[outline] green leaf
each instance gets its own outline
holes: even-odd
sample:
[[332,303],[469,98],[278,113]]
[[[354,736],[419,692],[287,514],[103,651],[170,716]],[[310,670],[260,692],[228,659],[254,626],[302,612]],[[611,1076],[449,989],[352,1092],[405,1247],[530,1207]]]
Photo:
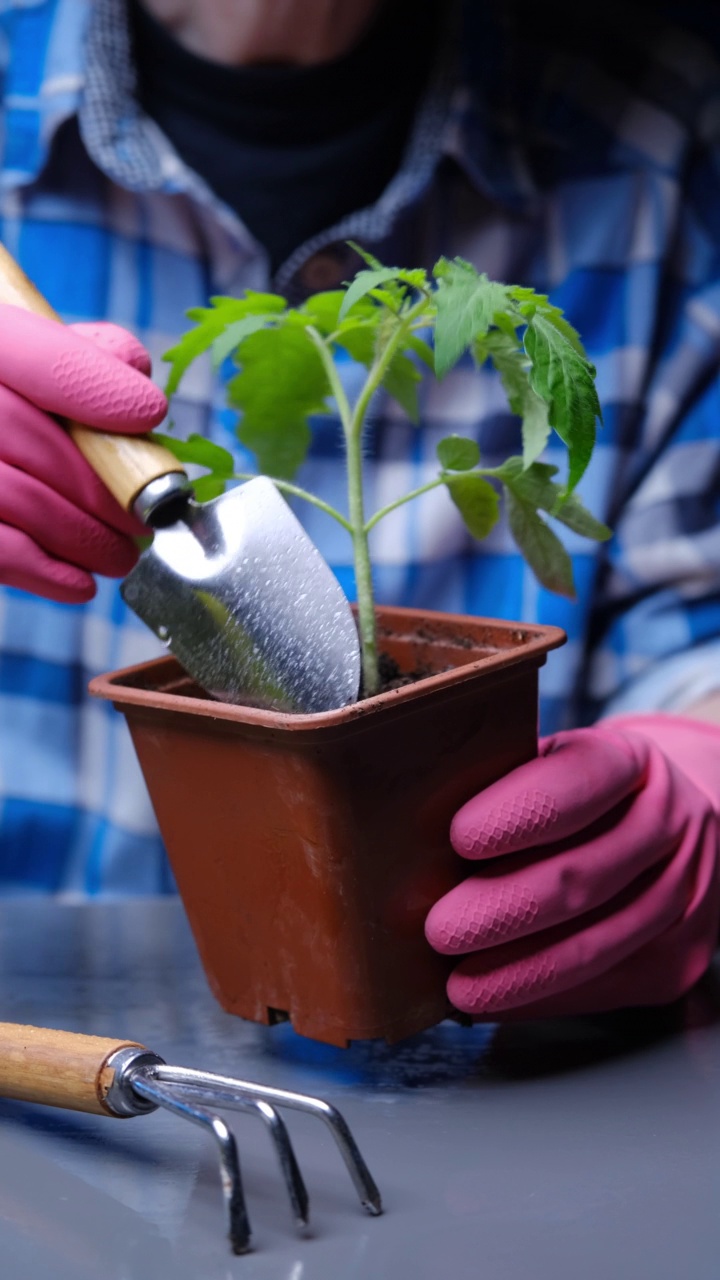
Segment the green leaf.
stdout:
[[205,502],[213,499],[225,492],[227,482],[223,477],[215,475],[204,475],[193,480],[192,484],[196,501],[201,502]]
[[512,340],[513,346],[517,348],[519,343],[517,331],[518,327],[524,327],[526,322],[520,313],[516,314],[512,308],[507,312],[496,312],[493,320],[500,331]]
[[507,487],[512,489],[522,500],[550,512],[556,504],[561,490],[560,485],[554,483],[552,477],[558,473],[558,468],[550,464],[535,462],[526,468],[522,457],[510,456],[503,464],[493,469],[492,474],[502,481]]
[[232,354],[249,335],[276,321],[276,316],[269,313],[257,316],[249,316],[228,325],[220,336],[213,341],[212,348],[212,359],[213,367],[217,370],[228,356]]
[[[355,360],[369,369],[376,357],[379,342],[387,339],[390,332],[395,330],[400,322],[394,315],[384,317],[380,309],[369,304],[375,315],[372,322],[347,320],[340,325],[336,342]],[[418,385],[421,380],[421,374],[415,365],[403,351],[399,350],[390,362],[382,381],[383,388],[399,403],[413,423],[418,422]],[[415,351],[415,342],[408,341],[408,348]],[[420,346],[427,345],[417,340]]]
[[502,481],[521,500],[545,511],[580,535],[603,542],[612,536],[612,531],[589,512],[575,493],[564,499],[562,487],[551,478],[558,473],[558,467],[536,462],[526,469],[520,457],[510,457],[499,467],[493,469],[492,474]]
[[369,368],[374,359],[376,350],[378,325],[376,320],[370,323],[365,321],[359,322],[347,321],[342,324],[336,341],[338,346],[344,349],[352,359]]
[[397,268],[382,267],[377,269],[361,271],[357,274],[345,293],[339,316],[341,320],[345,317],[353,305],[367,296],[371,290],[376,289],[379,285],[397,278]]
[[408,338],[407,343],[408,349],[415,353],[430,371],[434,371],[434,355],[433,348],[424,340],[419,337],[415,334],[411,334]]
[[586,356],[580,354],[561,332],[540,313],[536,313],[529,322],[525,335],[525,347],[532,362],[530,377],[532,387],[548,406],[550,424],[568,447],[569,468],[566,495],[574,489],[588,465],[595,444],[595,423],[601,412],[594,381],[595,369]]
[[192,308],[186,313],[188,318],[195,322],[195,327],[184,334],[176,345],[163,354],[162,359],[170,363],[171,367],[165,391],[169,397],[176,392],[185,373],[196,358],[211,348],[216,339],[220,337],[228,325],[252,314],[279,313],[287,306],[285,299],[278,295],[248,290],[241,299],[218,296],[212,297],[209,308]]
[[485,274],[479,274],[472,265],[460,259],[450,262],[442,258],[433,270],[438,282],[435,295],[437,311],[435,326],[435,370],[438,378],[444,377],[476,339],[487,332],[493,323],[495,313],[505,310],[508,300],[507,288],[503,285],[489,280]]
[[331,390],[321,358],[304,326],[304,318],[288,314],[288,321],[271,330],[265,329],[250,335],[241,346],[242,369],[227,385],[230,403],[242,411],[243,416],[237,430],[239,440],[256,455],[259,471],[280,478],[291,479],[305,458],[310,440],[309,416],[328,412],[327,400]]
[[151,438],[164,446],[180,461],[206,467],[210,472],[219,477],[230,477],[234,472],[235,464],[233,456],[229,451],[196,433],[190,435],[186,441],[158,432],[153,432]]
[[345,296],[345,290],[338,290],[326,291],[310,296],[298,309],[298,313],[302,316],[325,337],[336,330],[339,325],[339,312]]
[[209,321],[184,334],[176,345],[163,354],[162,359],[170,363],[171,367],[164,393],[169,397],[176,392],[185,373],[195,359],[209,349],[222,331],[224,323],[216,316],[213,321]]
[[395,281],[404,287],[389,292],[386,296],[387,301],[401,302],[409,289],[421,289],[427,285],[426,271],[419,269],[410,270],[394,267],[382,267],[376,269],[360,271],[347,289],[340,311],[339,317],[341,321],[353,306],[382,285]]
[[499,500],[497,492],[491,484],[476,472],[463,472],[456,474],[443,475],[443,479],[453,501],[460,512],[467,528],[474,538],[481,540],[485,538],[497,522],[499,515]]
[[561,309],[549,304],[541,308],[542,317],[557,330],[583,359],[587,360],[587,356],[579,334],[567,320]]
[[354,250],[361,259],[365,262],[367,266],[373,269],[382,269],[383,265],[378,259],[367,250],[354,241],[350,240],[346,242],[350,248]]
[[436,454],[444,470],[460,472],[468,471],[476,467],[480,459],[480,451],[476,442],[470,438],[452,435],[441,440],[436,447]]
[[551,303],[546,295],[539,294],[529,287],[517,286],[511,286],[509,290],[510,294],[518,303],[521,314],[528,320],[538,312],[559,331],[582,357],[586,354],[579,334],[567,320],[562,309]]
[[405,411],[412,423],[417,424],[419,418],[418,395],[418,385],[421,380],[421,375],[416,366],[402,352],[398,352],[393,358],[383,378],[382,385],[387,391],[401,406]]
[[278,294],[247,289],[241,298],[221,295],[215,295],[210,298],[211,307],[225,318],[225,324],[252,314],[259,315],[267,313],[282,314],[288,307],[286,299]]
[[582,503],[576,493],[572,493],[569,497],[562,499],[560,507],[556,504],[549,512],[553,517],[580,535],[598,541],[606,541],[613,536],[612,531],[609,527],[595,518]]
[[540,583],[547,588],[571,599],[575,599],[572,565],[571,559],[559,539],[540,517],[530,504],[523,501],[508,488],[507,501],[509,527],[518,546]]
[[532,387],[528,385],[524,399],[522,416],[523,463],[526,468],[531,465],[545,449],[550,433],[549,413],[547,404],[537,394]]
[[545,448],[550,432],[547,403],[534,391],[530,381],[531,364],[514,330],[511,326],[510,334],[504,329],[492,331],[474,344],[474,353],[479,364],[489,357],[500,376],[511,411],[521,418],[524,466],[529,466]]

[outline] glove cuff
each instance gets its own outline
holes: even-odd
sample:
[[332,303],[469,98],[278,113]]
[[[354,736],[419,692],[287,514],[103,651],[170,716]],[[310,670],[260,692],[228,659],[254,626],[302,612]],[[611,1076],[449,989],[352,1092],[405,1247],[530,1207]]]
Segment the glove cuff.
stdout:
[[652,742],[680,769],[688,776],[710,801],[716,811],[720,816],[720,725],[713,722],[675,714],[650,713],[612,716],[598,722],[597,728],[606,727],[637,732]]

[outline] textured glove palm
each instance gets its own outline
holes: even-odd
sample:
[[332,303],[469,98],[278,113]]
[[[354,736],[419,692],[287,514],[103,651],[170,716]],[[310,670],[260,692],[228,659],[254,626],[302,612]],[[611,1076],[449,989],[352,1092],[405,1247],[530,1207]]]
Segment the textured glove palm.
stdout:
[[143,526],[119,506],[53,416],[68,418],[108,432],[145,433],[163,419],[167,406],[164,396],[150,380],[149,354],[129,332],[110,324],[64,326],[8,305],[0,305],[0,582],[61,602],[84,602],[95,594],[93,575],[124,576],[138,559],[134,537],[144,532]]
[[685,992],[707,968],[718,939],[720,915],[720,729],[703,721],[661,715],[615,718],[590,729],[560,733],[541,742],[539,755],[469,801],[457,814],[450,829],[453,847],[464,858],[483,861],[482,869],[445,895],[428,914],[425,933],[433,948],[448,955],[465,956],[449,978],[448,994],[456,1008],[480,1018],[533,1017],[668,1002]]

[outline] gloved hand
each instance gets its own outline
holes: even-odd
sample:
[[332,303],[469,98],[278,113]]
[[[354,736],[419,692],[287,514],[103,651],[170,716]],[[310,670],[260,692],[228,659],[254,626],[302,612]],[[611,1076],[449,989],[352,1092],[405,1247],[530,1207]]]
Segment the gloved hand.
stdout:
[[133,516],[126,514],[98,478],[65,431],[50,415],[63,416],[109,432],[146,433],[161,421],[167,410],[165,398],[149,379],[150,359],[143,346],[125,329],[105,323],[66,326],[3,303],[0,307],[0,582],[61,602],[83,602],[95,595],[93,575],[124,576],[138,559],[133,537],[148,531]]
[[452,820],[451,841],[457,853],[483,866],[434,905],[426,920],[426,935],[433,948],[447,955],[465,956],[450,975],[447,994],[455,1007],[480,1019],[497,1020],[594,1012],[627,1006],[666,1003],[685,993],[707,968],[718,940],[720,916],[720,726],[679,716],[641,715],[611,718],[592,728],[559,733],[540,742],[540,757],[516,769],[465,804]]

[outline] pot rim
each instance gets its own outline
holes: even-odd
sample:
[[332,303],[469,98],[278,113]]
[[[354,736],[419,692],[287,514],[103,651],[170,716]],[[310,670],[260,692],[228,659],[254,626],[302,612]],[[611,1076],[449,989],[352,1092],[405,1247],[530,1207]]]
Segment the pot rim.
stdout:
[[[432,637],[427,631],[437,630],[436,641],[441,641],[452,630],[481,632],[484,628],[508,633],[508,645],[482,657],[334,710],[308,714],[283,712],[149,688],[143,678],[177,660],[165,655],[92,678],[88,687],[90,695],[111,701],[117,706],[153,707],[167,711],[286,730],[332,727],[426,697],[436,691],[461,684],[481,673],[500,673],[504,669],[529,660],[539,667],[544,663],[547,652],[565,643],[566,633],[557,626],[394,606],[379,606],[376,611],[381,634],[392,634],[392,620],[409,623],[416,619],[418,626],[427,629],[425,635],[417,635],[418,642],[432,643]],[[411,640],[412,631],[401,632]],[[144,688],[132,683],[139,678]]]

